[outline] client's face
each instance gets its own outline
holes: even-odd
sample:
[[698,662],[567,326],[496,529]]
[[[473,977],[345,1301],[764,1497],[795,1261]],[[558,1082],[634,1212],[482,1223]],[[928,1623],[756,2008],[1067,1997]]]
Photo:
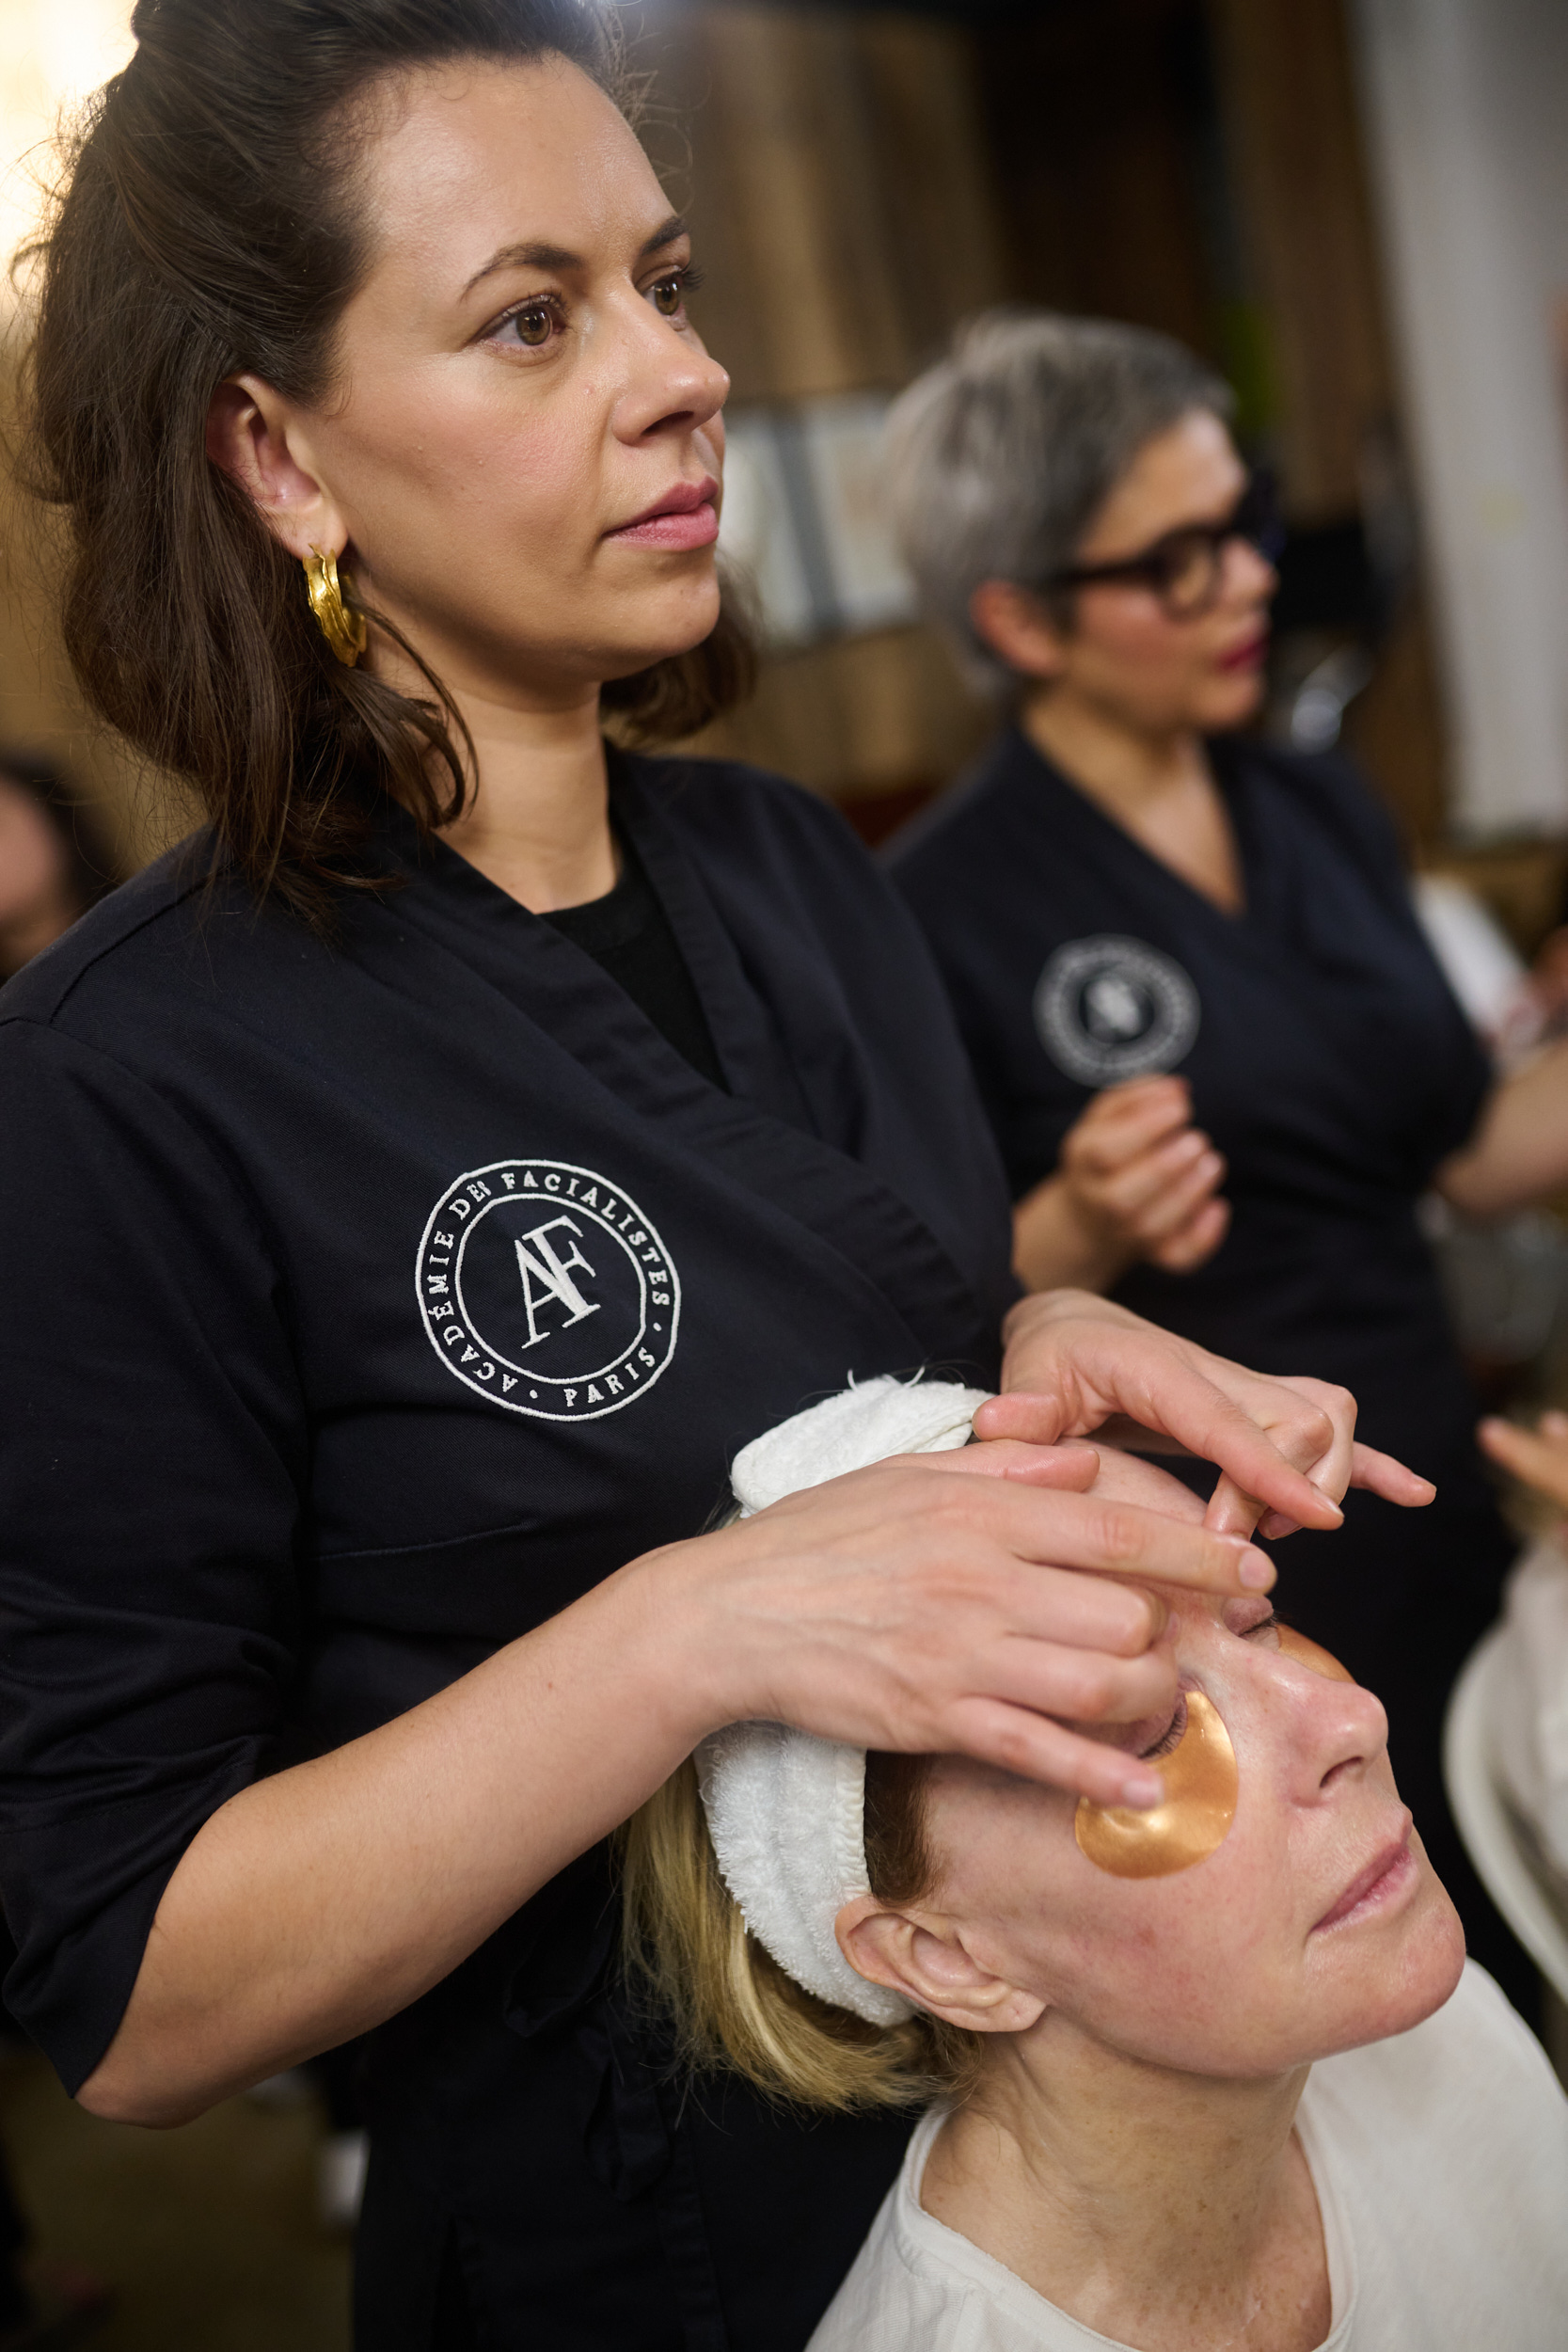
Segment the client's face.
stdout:
[[[937,1759],[927,1787],[927,1835],[941,1878],[925,1912],[942,1915],[971,1964],[1029,1996],[1022,2007],[961,2020],[1020,2029],[1042,2002],[1128,2055],[1197,2073],[1236,2075],[1270,2073],[1407,2028],[1438,2008],[1456,1983],[1464,1957],[1461,1927],[1398,1795],[1386,1750],[1386,1716],[1373,1695],[1288,1655],[1267,1599],[1221,1601],[1164,1592],[1182,1691],[1204,1693],[1221,1720],[1236,1756],[1235,1810],[1229,1828],[1203,1859],[1162,1876],[1120,1876],[1079,1845],[1071,1798],[961,1758]],[[1184,1700],[1175,1720],[1118,1728],[1118,1742],[1143,1753],[1172,1751],[1183,1726]],[[935,1936],[914,1944],[934,1956]]]

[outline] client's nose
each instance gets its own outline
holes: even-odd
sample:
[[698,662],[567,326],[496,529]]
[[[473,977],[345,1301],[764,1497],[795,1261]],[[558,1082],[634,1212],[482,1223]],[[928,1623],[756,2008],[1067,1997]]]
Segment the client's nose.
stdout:
[[1355,1682],[1328,1655],[1304,1644],[1299,1656],[1284,1644],[1275,1664],[1276,1688],[1292,1711],[1293,1746],[1299,1759],[1302,1796],[1327,1789],[1339,1778],[1365,1771],[1386,1755],[1388,1727],[1386,1712],[1377,1696]]

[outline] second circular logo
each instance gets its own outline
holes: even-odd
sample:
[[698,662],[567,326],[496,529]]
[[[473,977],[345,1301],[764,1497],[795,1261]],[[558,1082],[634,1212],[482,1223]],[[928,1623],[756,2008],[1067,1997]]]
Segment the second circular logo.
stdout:
[[1196,989],[1186,972],[1171,957],[1135,938],[1103,933],[1066,943],[1048,961],[1035,992],[1034,1011],[1037,1032],[1057,1066],[1078,1082],[1098,1088],[1175,1068],[1190,1050],[1199,1028],[1200,1009]]

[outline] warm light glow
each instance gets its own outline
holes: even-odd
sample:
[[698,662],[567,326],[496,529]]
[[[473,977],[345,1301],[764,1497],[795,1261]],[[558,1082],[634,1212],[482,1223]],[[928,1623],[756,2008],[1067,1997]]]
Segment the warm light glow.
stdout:
[[131,0],[0,0],[0,251],[8,270],[11,254],[37,226],[55,164],[49,148],[62,114],[119,70],[132,55]]

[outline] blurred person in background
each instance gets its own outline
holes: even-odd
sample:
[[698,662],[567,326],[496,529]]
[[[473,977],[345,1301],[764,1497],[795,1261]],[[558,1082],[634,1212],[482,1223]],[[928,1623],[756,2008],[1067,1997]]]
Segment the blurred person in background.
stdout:
[[[1531,1863],[1545,1878],[1563,1929],[1568,1931],[1568,1518],[1557,1516],[1528,1543],[1508,1581],[1497,1642],[1497,1669],[1489,1685],[1487,1740],[1492,1764],[1517,1818],[1528,1826]],[[1561,1514],[1568,1514],[1568,1413],[1554,1407],[1540,1414],[1533,1428],[1492,1416],[1481,1422],[1479,1434],[1483,1451],[1504,1470]]]
[[1497,1216],[1568,1181],[1568,1050],[1560,1044],[1499,1085],[1415,920],[1394,826],[1344,758],[1285,752],[1241,733],[1262,704],[1277,527],[1231,439],[1229,389],[1175,342],[1132,326],[1011,309],[983,315],[898,402],[890,426],[890,476],[902,535],[927,608],[1011,720],[973,774],[894,844],[891,867],[941,961],[1011,1182],[1017,1267],[1031,1288],[1082,1283],[1227,1354],[1240,1344],[1276,1374],[1306,1367],[1355,1391],[1362,1434],[1435,1480],[1438,1502],[1415,1519],[1355,1496],[1337,1542],[1292,1552],[1283,1611],[1386,1699],[1401,1781],[1479,1953],[1528,2007],[1535,1980],[1473,1878],[1449,1819],[1438,1757],[1445,1699],[1462,1660],[1494,1613],[1512,1546],[1474,1450],[1475,1403],[1448,1326],[1416,1203],[1432,1185],[1464,1215]]
[[119,876],[103,828],[94,809],[80,801],[63,771],[46,759],[27,752],[0,746],[0,981],[12,977],[109,890]]

